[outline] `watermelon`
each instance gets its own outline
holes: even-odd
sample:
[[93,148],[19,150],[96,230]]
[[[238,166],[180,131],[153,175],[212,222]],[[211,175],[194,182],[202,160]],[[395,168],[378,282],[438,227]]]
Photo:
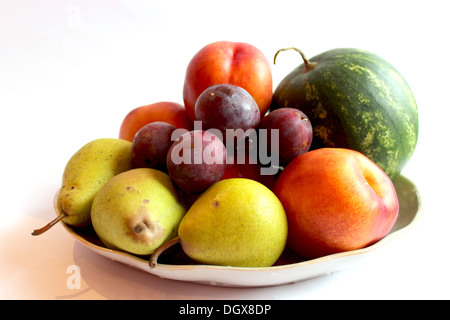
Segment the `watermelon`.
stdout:
[[414,152],[418,138],[418,110],[412,91],[403,77],[392,65],[382,58],[367,51],[351,48],[340,48],[327,51],[308,60],[302,52],[295,48],[280,49],[275,56],[274,61],[280,51],[293,49],[301,53],[304,63],[297,67],[280,82],[274,92],[271,110],[285,107],[296,108],[305,113],[310,119],[314,132],[311,150],[327,147],[349,148],[363,153],[385,171],[392,180],[398,176]]

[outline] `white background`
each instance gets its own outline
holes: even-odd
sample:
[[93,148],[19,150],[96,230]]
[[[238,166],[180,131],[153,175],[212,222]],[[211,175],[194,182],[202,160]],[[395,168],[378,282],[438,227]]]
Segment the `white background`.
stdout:
[[[4,1],[0,1],[0,107],[1,167],[0,188],[0,298],[5,299],[419,299],[450,298],[448,249],[449,219],[448,192],[449,168],[447,159],[449,140],[449,24],[445,1],[347,1],[233,1],[67,1]],[[374,52],[392,63],[404,76],[415,94],[420,114],[420,137],[416,151],[403,173],[419,187],[424,202],[423,215],[416,228],[382,248],[375,259],[358,267],[295,284],[265,288],[239,289],[214,287],[161,279],[102,257],[81,246],[59,225],[40,237],[32,237],[29,233],[54,217],[52,202],[66,163],[72,154],[88,141],[101,137],[118,137],[120,124],[127,113],[135,107],[164,100],[182,103],[182,90],[185,70],[192,56],[204,45],[219,40],[248,42],[259,48],[271,62],[278,48],[296,46],[311,57],[326,50],[339,47],[356,47]],[[286,52],[278,57],[276,65],[272,65],[274,88],[284,76],[300,63],[300,56],[294,52]],[[68,289],[66,268],[74,264],[81,268],[81,289]]]

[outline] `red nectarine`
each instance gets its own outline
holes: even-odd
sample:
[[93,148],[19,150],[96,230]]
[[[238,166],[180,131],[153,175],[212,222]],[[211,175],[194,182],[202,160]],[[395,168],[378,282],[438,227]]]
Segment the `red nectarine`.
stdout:
[[276,181],[273,190],[284,206],[288,219],[288,246],[300,255],[309,259],[340,252],[362,248],[372,244],[386,236],[393,226],[398,216],[399,206],[397,195],[393,183],[383,170],[363,154],[353,150],[336,148],[323,148],[308,152],[296,158],[288,164]]
[[262,117],[266,112],[271,104],[273,94],[272,75],[270,64],[261,51],[252,45],[245,43],[225,41],[218,41],[207,45],[194,55],[187,67],[183,91],[183,95],[184,103],[189,117],[193,122],[195,119],[195,104],[199,96],[204,90],[213,85],[226,83],[235,85],[244,88],[253,98],[256,102],[260,110]]

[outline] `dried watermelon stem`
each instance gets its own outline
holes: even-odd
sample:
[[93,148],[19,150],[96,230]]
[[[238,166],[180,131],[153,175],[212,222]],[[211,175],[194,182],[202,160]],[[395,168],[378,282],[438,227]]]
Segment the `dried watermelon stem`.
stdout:
[[299,49],[294,47],[288,47],[290,48],[285,48],[279,49],[276,53],[274,57],[274,65],[277,57],[280,52],[283,51],[293,50],[297,52],[301,55],[304,62],[305,70],[305,72],[307,72],[313,69],[317,64],[316,62],[310,62],[307,58],[305,54]]

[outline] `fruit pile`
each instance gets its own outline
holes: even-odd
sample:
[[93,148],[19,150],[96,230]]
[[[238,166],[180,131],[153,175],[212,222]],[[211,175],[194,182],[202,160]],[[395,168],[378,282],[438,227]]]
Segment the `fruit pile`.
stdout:
[[158,102],[131,110],[123,120],[118,138],[103,138],[89,142],[73,155],[66,166],[61,187],[56,198],[57,217],[45,227],[34,231],[33,235],[41,234],[60,220],[74,228],[92,227],[104,246],[136,255],[149,257],[151,267],[162,252],[175,243],[179,243],[185,255],[197,263],[238,267],[268,267],[277,263],[287,248],[307,260],[339,252],[358,249],[372,244],[387,235],[395,223],[399,212],[398,198],[392,180],[398,176],[415,149],[418,135],[418,115],[414,97],[402,76],[386,61],[369,52],[353,49],[337,49],[328,51],[309,60],[296,48],[281,49],[276,53],[291,49],[301,53],[303,63],[286,76],[273,92],[271,67],[262,52],[250,44],[221,41],[207,45],[194,56],[187,67],[183,93],[184,105],[173,102]]

